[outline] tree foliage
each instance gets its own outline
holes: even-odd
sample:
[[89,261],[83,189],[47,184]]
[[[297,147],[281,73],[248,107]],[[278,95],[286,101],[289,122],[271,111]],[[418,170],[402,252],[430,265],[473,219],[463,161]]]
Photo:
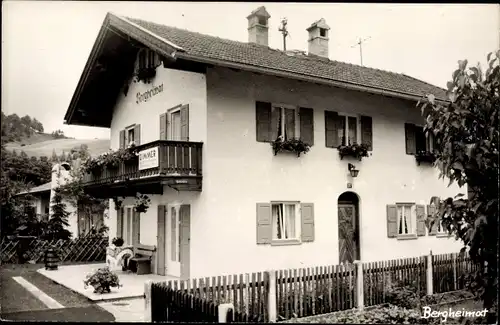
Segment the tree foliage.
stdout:
[[23,138],[32,136],[36,132],[43,132],[44,130],[42,123],[35,118],[31,118],[28,114],[21,118],[17,114],[5,115],[2,111],[1,116],[1,129],[2,142],[5,143],[13,141],[19,141]]
[[436,216],[431,216],[427,222],[431,225],[440,218],[444,227],[464,243],[463,253],[468,252],[472,260],[480,265],[479,270],[470,275],[470,288],[484,303],[484,307],[491,311],[489,321],[496,320],[498,280],[497,273],[498,257],[498,194],[499,134],[500,80],[500,51],[488,54],[488,68],[484,74],[479,66],[469,68],[467,60],[459,61],[458,69],[453,72],[452,79],[447,85],[449,102],[438,102],[433,95],[429,95],[419,105],[426,120],[425,132],[432,132],[437,142],[435,166],[440,170],[442,178],[448,178],[451,184],[455,182],[461,187],[468,186],[468,199],[462,193],[454,198],[434,199],[439,211]]

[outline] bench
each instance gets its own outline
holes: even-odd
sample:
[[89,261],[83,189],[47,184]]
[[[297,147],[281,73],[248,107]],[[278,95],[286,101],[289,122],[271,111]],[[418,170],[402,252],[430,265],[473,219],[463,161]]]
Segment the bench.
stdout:
[[156,250],[156,246],[137,244],[134,248],[134,257],[130,259],[128,263],[129,263],[128,268],[133,272],[137,273],[138,275],[143,274],[151,274],[151,262],[153,254]]

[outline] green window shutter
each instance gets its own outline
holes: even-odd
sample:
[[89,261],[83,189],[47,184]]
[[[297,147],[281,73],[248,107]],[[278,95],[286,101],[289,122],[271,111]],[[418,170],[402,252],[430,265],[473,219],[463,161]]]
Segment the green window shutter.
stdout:
[[117,222],[116,237],[119,238],[123,238],[123,221],[124,213],[124,209],[123,207],[118,211],[117,212]]
[[395,205],[387,205],[387,234],[389,238],[393,238],[397,237],[398,232],[397,225],[397,206]]
[[416,231],[418,236],[425,236],[426,234],[426,230],[425,219],[426,221],[425,206],[423,205],[416,205],[416,215],[417,227]]
[[300,137],[303,142],[312,146],[314,145],[314,110],[311,108],[305,108],[301,107],[299,111],[300,121]]
[[368,116],[362,116],[360,117],[361,127],[361,143],[367,145],[369,151],[373,150],[373,144],[372,123],[372,118]]
[[[435,219],[435,220],[431,227],[429,231],[429,235],[436,235],[437,233],[438,223],[438,219]],[[427,205],[427,207],[428,215],[431,216],[435,217],[437,210],[435,206],[433,205]]]
[[161,114],[159,119],[160,121],[160,135],[159,139],[162,140],[167,140],[167,113],[162,113],[164,114]]
[[139,213],[134,210],[133,213],[133,242],[134,246],[139,244],[140,242],[140,213]]
[[136,124],[134,127],[134,142],[136,146],[140,145],[141,143],[141,126],[140,124]]
[[301,203],[301,238],[302,242],[310,242],[314,241],[315,232],[314,225],[314,203]]
[[257,244],[267,244],[271,243],[272,237],[272,226],[271,207],[271,203],[257,203],[257,232],[256,230],[257,236]]
[[285,120],[286,136],[288,140],[295,138],[295,111],[296,110],[292,109],[285,108]]
[[121,130],[119,133],[119,145],[120,149],[125,148],[125,130]]
[[189,141],[189,105],[185,105],[180,108],[181,120],[181,140],[184,141]]
[[340,139],[338,134],[340,125],[340,120],[339,116],[337,112],[329,111],[325,111],[325,139],[326,147],[333,148],[337,148],[340,144]]
[[258,142],[271,142],[271,103],[256,101],[256,137]]
[[410,155],[414,155],[416,152],[416,138],[415,125],[409,123],[405,123],[405,131],[406,149],[406,153]]

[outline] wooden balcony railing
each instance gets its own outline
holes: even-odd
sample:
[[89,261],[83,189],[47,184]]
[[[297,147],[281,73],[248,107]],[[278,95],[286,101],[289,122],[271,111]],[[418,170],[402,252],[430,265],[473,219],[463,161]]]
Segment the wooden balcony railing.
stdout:
[[85,185],[94,185],[115,183],[133,180],[141,180],[147,178],[159,176],[164,177],[179,177],[202,176],[202,147],[203,143],[199,142],[172,141],[166,140],[158,140],[156,141],[141,145],[136,147],[136,152],[139,153],[147,149],[158,148],[158,163],[154,167],[145,169],[139,170],[139,157],[127,162],[121,162],[118,167],[114,168],[103,167],[102,169],[85,175],[83,180]]

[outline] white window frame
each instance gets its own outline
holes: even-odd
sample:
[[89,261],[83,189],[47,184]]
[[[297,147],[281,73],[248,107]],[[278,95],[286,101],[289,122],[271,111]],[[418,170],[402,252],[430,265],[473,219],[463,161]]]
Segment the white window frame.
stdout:
[[[273,214],[273,206],[281,204],[285,207],[287,205],[293,205],[295,208],[295,221],[294,219],[295,227],[295,236],[290,238],[278,238],[274,237],[274,229],[272,232],[272,242],[277,243],[291,241],[296,242],[300,242],[301,234],[301,215],[300,202],[296,201],[271,201],[271,223],[273,228],[277,226],[274,222],[275,220]],[[285,214],[286,209],[283,209]],[[285,216],[284,220],[288,219]]]
[[[341,112],[338,113],[339,117],[343,117],[345,120],[345,128],[343,131],[343,136],[346,141],[344,145],[348,145],[349,144],[348,140],[349,130],[349,125],[348,118],[351,117],[356,119],[356,136],[355,143],[360,144],[361,144],[361,126],[360,115],[356,114]],[[340,139],[341,143],[342,141],[342,136]],[[339,132],[339,137],[341,134],[339,130]]]
[[169,250],[170,261],[180,263],[180,221],[181,223],[180,216],[180,210],[181,204],[179,203],[167,204],[167,212],[168,222],[170,223],[170,227],[172,227],[171,221],[172,219],[172,209],[175,210],[176,216],[175,221],[176,219],[176,227],[175,250],[175,256],[172,256],[172,246],[173,248],[172,241],[171,232],[172,228],[170,228],[170,233],[169,238],[170,240],[168,244],[170,251]]
[[442,220],[439,220],[436,229],[436,236],[439,237],[448,237],[449,235],[449,234],[446,229],[444,229],[442,222]]
[[[417,236],[417,227],[416,208],[416,204],[414,203],[402,202],[400,203],[396,203],[397,219],[397,234],[398,238],[416,238]],[[410,213],[409,224],[410,222],[408,233],[399,233],[400,225],[401,219],[400,221],[399,213],[400,207],[402,210],[404,214],[405,209],[404,208],[406,207],[410,207]]]
[[[281,125],[281,130],[284,131],[286,127],[286,122],[285,109],[293,109],[294,111],[295,118],[294,139],[299,139],[300,137],[300,122],[299,107],[297,106],[292,105],[283,103],[272,103],[272,112],[276,109],[280,109]],[[278,137],[283,136],[283,135],[284,134],[279,134],[279,128],[277,131],[277,135]],[[272,139],[273,141],[277,139]],[[283,138],[285,141],[284,136]],[[289,140],[291,139],[286,139]]]
[[[180,104],[167,110],[167,126],[168,124],[167,133],[167,140],[173,141],[173,139],[172,114],[179,112],[179,115],[182,105]],[[176,140],[174,141],[180,141],[180,139]]]
[[[134,124],[125,128],[125,144],[128,148],[129,147],[133,144],[135,145],[136,134],[135,133],[135,128],[136,124]],[[129,139],[129,135],[131,131],[134,137],[134,140],[131,142]]]

